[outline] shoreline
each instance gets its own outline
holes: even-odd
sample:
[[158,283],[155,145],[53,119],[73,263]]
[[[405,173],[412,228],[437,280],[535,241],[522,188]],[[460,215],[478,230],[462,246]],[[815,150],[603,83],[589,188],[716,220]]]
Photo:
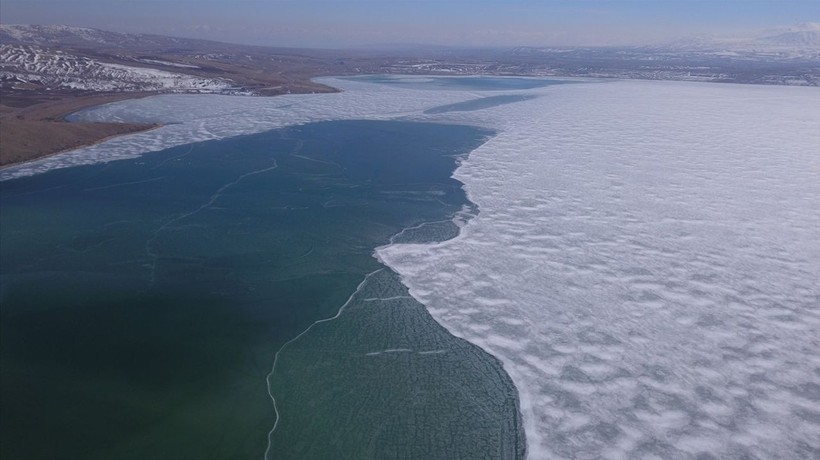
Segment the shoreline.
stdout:
[[[84,147],[92,146],[115,137],[158,128],[156,124],[99,122],[88,123],[67,121],[66,117],[81,110],[118,101],[143,98],[157,94],[153,92],[139,92],[86,95],[59,95],[55,96],[29,95],[3,95],[0,101],[0,170],[21,165]],[[45,98],[53,97],[53,99],[37,100],[41,96]]]
[[[36,156],[19,161],[0,164],[0,172],[9,169],[66,153],[86,147],[90,147],[107,141],[116,138],[127,135],[151,131],[162,127],[165,125],[159,124],[141,126],[133,130],[112,134],[89,142],[76,145],[57,151]],[[118,125],[118,123],[98,123],[105,126]],[[126,126],[131,125],[123,123]],[[74,123],[72,122],[64,122],[67,123]],[[92,125],[89,123],[86,125]]]
[[[58,94],[54,95],[42,94],[0,94],[0,171],[82,148],[92,146],[120,136],[157,129],[161,124],[103,122],[73,122],[66,120],[67,116],[82,110],[115,102],[173,93],[156,91],[125,93],[105,93],[85,95]],[[273,97],[283,94],[314,94],[317,88],[304,86],[305,83],[314,84],[313,76],[305,82],[297,82],[293,90],[283,87],[281,92],[265,94],[256,94],[250,97]],[[340,92],[339,88],[318,84],[319,88],[327,92]],[[31,146],[32,139],[39,144]]]

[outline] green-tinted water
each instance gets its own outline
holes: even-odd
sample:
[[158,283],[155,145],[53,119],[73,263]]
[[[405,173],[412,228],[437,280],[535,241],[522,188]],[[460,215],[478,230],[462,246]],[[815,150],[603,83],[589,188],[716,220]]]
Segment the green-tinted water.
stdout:
[[[274,417],[265,381],[277,350],[319,319],[334,316],[366,276],[382,268],[370,254],[404,228],[453,215],[467,202],[459,183],[450,178],[456,157],[477,147],[489,133],[475,128],[399,122],[342,121],[313,124],[255,135],[176,148],[132,160],[62,170],[0,183],[0,384],[3,458],[262,458]],[[281,417],[272,438],[270,458],[340,457],[421,458],[522,453],[513,387],[494,359],[446,333],[406,293],[390,271],[375,272],[337,320],[319,324],[283,350],[271,381]],[[400,300],[384,302],[359,298],[364,291],[381,298],[385,292],[400,292]],[[415,351],[367,355],[392,348],[407,348]]]
[[498,363],[477,347],[454,337],[432,320],[425,308],[411,297],[394,272],[384,269],[369,275],[336,320],[319,323],[280,352],[271,382],[281,419],[271,437],[271,458],[476,459],[513,459],[522,457],[524,447],[516,411],[516,395],[511,382]]

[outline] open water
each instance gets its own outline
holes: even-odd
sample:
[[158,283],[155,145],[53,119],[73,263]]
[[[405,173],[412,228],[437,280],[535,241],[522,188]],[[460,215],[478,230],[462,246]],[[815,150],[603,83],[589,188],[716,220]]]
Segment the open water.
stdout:
[[[496,359],[444,330],[406,291],[395,275],[372,256],[375,248],[397,238],[427,242],[455,235],[454,217],[468,218],[471,209],[459,182],[450,177],[461,158],[486,140],[492,132],[464,126],[388,121],[338,121],[309,124],[247,136],[180,146],[134,159],[57,170],[0,183],[0,299],[2,303],[2,452],[4,458],[388,458],[447,458],[488,454],[501,458],[522,456],[523,447],[514,387]],[[346,305],[335,321],[312,323],[336,315]]]

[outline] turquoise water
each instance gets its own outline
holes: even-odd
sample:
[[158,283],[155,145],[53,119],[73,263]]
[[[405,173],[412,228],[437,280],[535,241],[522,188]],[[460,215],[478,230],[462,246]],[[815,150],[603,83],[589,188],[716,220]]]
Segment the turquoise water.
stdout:
[[[263,458],[299,458],[388,458],[521,457],[523,446],[513,386],[495,359],[444,331],[406,292],[394,275],[372,257],[373,249],[408,227],[445,220],[469,204],[458,182],[450,177],[459,158],[481,144],[491,133],[477,128],[401,122],[341,121],[310,124],[237,138],[183,146],[131,160],[64,169],[0,183],[0,385],[3,458]],[[443,222],[403,233],[401,238],[421,241],[454,235],[454,227]],[[280,352],[275,372],[269,376],[276,351],[320,319],[331,317],[348,301],[345,311],[334,321],[319,323]],[[273,411],[267,381],[280,415]]]

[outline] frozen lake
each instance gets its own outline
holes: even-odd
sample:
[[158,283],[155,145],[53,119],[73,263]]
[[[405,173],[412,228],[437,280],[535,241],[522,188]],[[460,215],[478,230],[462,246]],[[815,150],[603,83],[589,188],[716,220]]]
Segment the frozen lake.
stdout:
[[[80,114],[81,118],[157,121],[173,124],[0,173],[2,179],[65,166],[130,157],[176,145],[267,130],[298,123],[337,119],[406,120],[469,124],[496,130],[499,134],[473,152],[454,174],[480,211],[452,241],[427,244],[393,244],[380,248],[375,255],[401,276],[411,295],[424,304],[442,326],[499,358],[518,389],[529,458],[814,458],[820,456],[820,229],[820,90],[813,88],[632,81],[584,82],[556,85],[518,80],[514,84],[470,78],[372,77],[368,79],[326,79],[322,81],[346,90],[338,94],[252,98],[205,96],[164,96],[112,104]],[[490,97],[505,104],[470,103]]]

